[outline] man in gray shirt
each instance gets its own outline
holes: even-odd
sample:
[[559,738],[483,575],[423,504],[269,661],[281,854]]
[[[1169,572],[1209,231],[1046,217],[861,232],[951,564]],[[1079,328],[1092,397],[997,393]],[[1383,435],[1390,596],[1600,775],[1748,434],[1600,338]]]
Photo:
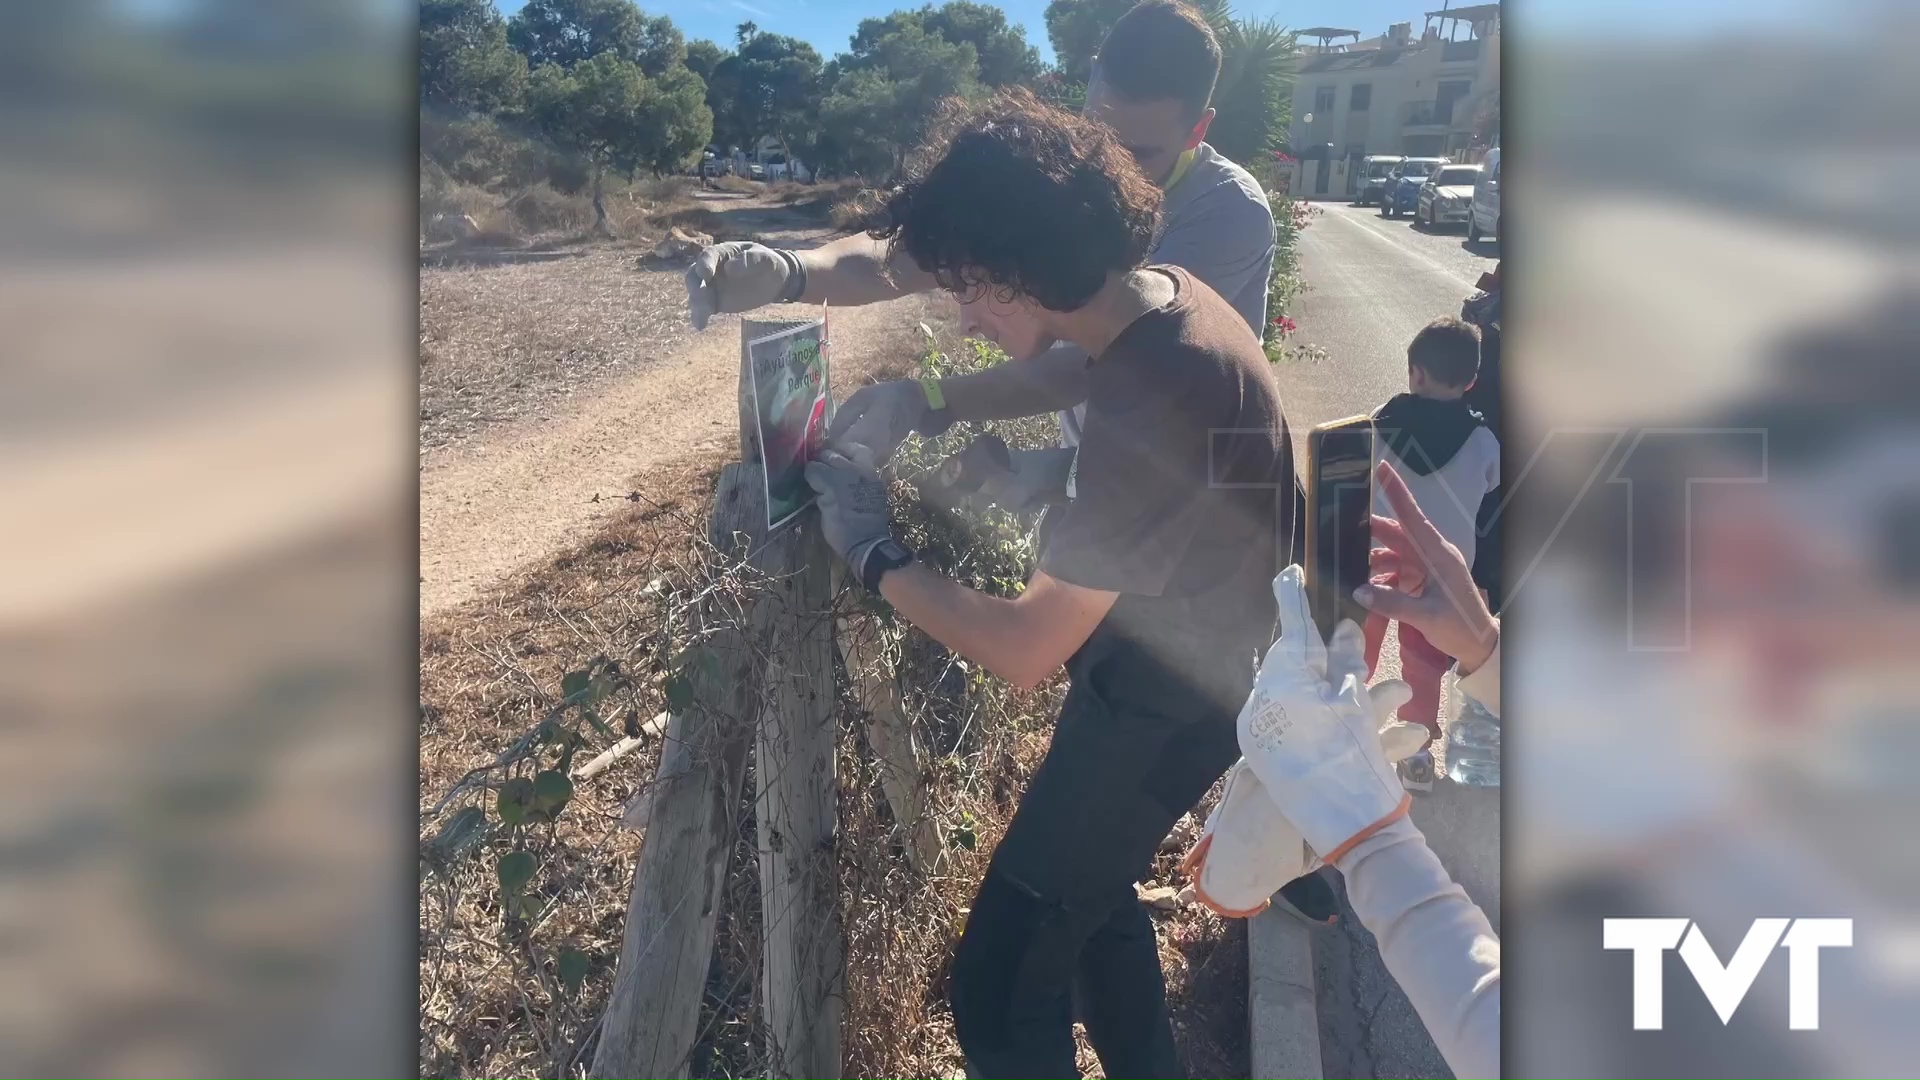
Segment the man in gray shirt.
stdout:
[[[1100,48],[1089,87],[1085,112],[1111,127],[1148,177],[1163,187],[1162,231],[1149,261],[1183,267],[1228,301],[1259,338],[1265,323],[1267,288],[1275,247],[1274,220],[1265,195],[1251,175],[1203,142],[1215,111],[1208,106],[1220,66],[1220,49],[1204,18],[1174,0],[1146,0],[1121,18]],[[983,421],[1060,411],[1063,447],[1078,445],[1088,390],[1085,351],[1063,343],[1033,363],[1001,365],[977,374],[939,380],[902,380],[861,388],[840,407],[831,436],[866,444],[884,461],[909,432],[936,433],[955,420]],[[785,251],[748,243],[718,244],[687,271],[690,311],[698,329],[716,312],[742,312],[780,301],[848,306],[884,300],[937,287],[911,260],[889,258],[886,244],[859,233],[808,251]],[[1015,455],[1024,502],[1041,502],[1064,491],[1072,453],[1041,451]]]

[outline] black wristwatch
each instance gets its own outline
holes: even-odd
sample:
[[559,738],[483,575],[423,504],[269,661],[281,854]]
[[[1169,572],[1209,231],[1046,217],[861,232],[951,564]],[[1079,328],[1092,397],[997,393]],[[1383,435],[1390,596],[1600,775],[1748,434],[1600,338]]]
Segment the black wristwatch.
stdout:
[[890,537],[875,544],[866,554],[861,567],[861,583],[868,592],[878,593],[882,579],[887,572],[909,564],[914,558],[914,553],[895,539]]

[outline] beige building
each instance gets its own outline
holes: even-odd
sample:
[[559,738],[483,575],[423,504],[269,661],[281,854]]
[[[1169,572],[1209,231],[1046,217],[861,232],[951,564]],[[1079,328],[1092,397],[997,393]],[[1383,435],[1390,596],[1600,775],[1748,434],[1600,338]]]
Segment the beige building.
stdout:
[[1482,131],[1498,113],[1500,4],[1492,3],[1431,11],[1417,38],[1410,23],[1397,23],[1379,36],[1361,41],[1357,30],[1321,26],[1296,32],[1302,45],[1295,75],[1290,144],[1300,166],[1293,193],[1339,197],[1350,195],[1368,155],[1443,156],[1469,161],[1498,143],[1498,130]]

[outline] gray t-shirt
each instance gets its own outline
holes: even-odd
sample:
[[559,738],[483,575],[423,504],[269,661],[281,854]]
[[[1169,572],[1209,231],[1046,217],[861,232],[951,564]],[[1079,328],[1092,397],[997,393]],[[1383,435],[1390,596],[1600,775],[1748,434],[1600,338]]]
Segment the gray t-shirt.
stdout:
[[[1149,263],[1183,267],[1228,302],[1259,338],[1265,325],[1267,290],[1275,249],[1275,223],[1265,194],[1249,172],[1202,143],[1190,168],[1163,197],[1161,237],[1149,256]],[[1081,439],[1086,407],[1084,403],[1060,414],[1063,446],[1077,446]],[[1055,346],[1085,356],[1075,345]]]

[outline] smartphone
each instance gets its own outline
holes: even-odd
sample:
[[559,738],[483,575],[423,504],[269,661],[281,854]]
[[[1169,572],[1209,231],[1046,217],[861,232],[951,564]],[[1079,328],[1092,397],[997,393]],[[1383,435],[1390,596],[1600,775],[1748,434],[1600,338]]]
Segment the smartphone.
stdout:
[[1328,640],[1339,620],[1347,617],[1363,625],[1367,611],[1352,598],[1353,591],[1369,580],[1374,432],[1371,417],[1362,415],[1313,427],[1308,436],[1307,526],[1304,570],[1309,599],[1322,640]]

